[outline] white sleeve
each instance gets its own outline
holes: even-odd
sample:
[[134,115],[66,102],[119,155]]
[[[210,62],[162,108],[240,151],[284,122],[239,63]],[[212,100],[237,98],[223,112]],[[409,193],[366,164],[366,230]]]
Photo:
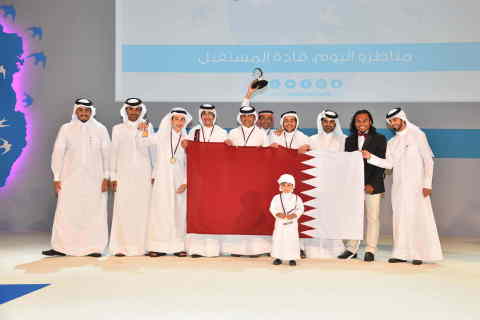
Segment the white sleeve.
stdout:
[[277,195],[275,196],[274,196],[271,202],[269,209],[270,213],[275,217],[273,218],[279,218],[275,216],[275,215],[283,210],[279,207],[278,195]]
[[386,169],[392,169],[393,167],[393,163],[391,155],[390,149],[387,144],[386,156],[386,160],[378,157],[373,154],[372,153],[370,159],[367,160],[368,163],[375,166]]
[[247,98],[244,98],[242,102],[242,105],[240,106],[250,106],[250,104],[251,100]]
[[102,136],[101,147],[103,167],[104,179],[110,179],[110,157],[111,149],[110,151],[111,146],[109,133],[105,127],[101,127],[102,132]]
[[[156,162],[157,152],[157,146],[155,145],[150,145],[148,148],[149,155],[151,167],[153,169],[154,167]],[[149,127],[149,136],[153,136],[155,134],[154,131],[153,127],[150,122]],[[152,171],[152,178],[153,176],[153,170]]]
[[267,134],[262,130],[261,132],[263,135],[263,141],[261,146],[264,147],[269,147],[271,143],[270,144],[270,140]]
[[112,130],[112,139],[110,157],[110,178],[113,182],[117,180],[117,172],[118,150],[118,146],[120,139],[118,129],[115,125]]
[[419,150],[422,158],[424,171],[423,187],[428,189],[432,189],[433,171],[434,165],[431,148],[428,144],[428,141],[424,133],[419,138]]
[[302,200],[297,194],[297,210],[295,212],[297,216],[297,220],[304,212],[304,205]]
[[65,135],[65,126],[62,126],[59,131],[54,146],[51,159],[51,167],[54,177],[54,181],[61,181],[61,175],[63,167],[65,155],[67,148],[67,141]]

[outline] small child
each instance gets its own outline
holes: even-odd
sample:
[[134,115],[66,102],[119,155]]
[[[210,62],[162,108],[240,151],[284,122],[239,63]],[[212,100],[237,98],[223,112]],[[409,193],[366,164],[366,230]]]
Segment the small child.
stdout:
[[299,196],[293,193],[295,186],[295,180],[293,176],[288,174],[284,174],[278,179],[280,194],[273,196],[269,210],[275,218],[275,225],[273,234],[271,255],[274,259],[273,264],[278,265],[282,263],[282,260],[289,260],[289,266],[296,266],[296,259],[300,259],[300,244],[298,226],[298,218],[303,214],[304,210],[303,202]]

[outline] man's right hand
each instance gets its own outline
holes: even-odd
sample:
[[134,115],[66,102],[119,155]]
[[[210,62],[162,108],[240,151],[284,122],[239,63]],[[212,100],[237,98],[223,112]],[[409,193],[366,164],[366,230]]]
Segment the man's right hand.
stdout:
[[283,219],[287,216],[286,215],[285,213],[277,213],[276,216],[277,217],[281,219]]
[[181,141],[181,144],[182,148],[186,149],[188,147],[189,141],[190,140],[185,139]]
[[269,146],[271,147],[274,148],[278,148],[281,146],[277,143],[273,143]]
[[253,81],[249,84],[245,98],[247,99],[251,99],[251,98],[256,91],[257,90],[256,88],[252,88]]
[[228,139],[223,142],[229,146],[233,146],[233,144],[231,140],[229,139]]
[[142,131],[146,131],[148,127],[148,123],[147,123],[143,121],[138,124],[138,129]]
[[57,195],[60,192],[61,188],[61,182],[59,181],[55,181],[53,182],[54,186],[54,190]]
[[274,134],[278,136],[282,135],[282,134],[284,130],[281,128],[277,129],[274,131]]
[[112,192],[116,192],[117,190],[117,181],[111,181],[110,186],[110,188]]

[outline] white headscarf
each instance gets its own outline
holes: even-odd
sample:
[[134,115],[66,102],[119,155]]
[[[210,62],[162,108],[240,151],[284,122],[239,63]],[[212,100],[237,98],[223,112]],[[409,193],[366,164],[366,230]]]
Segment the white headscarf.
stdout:
[[[120,111],[120,114],[122,118],[124,123],[129,122],[133,124],[136,124],[144,120],[144,118],[147,112],[147,108],[145,104],[140,99],[136,98],[130,98],[126,99]],[[137,108],[141,107],[142,111],[138,119],[134,122],[128,120],[128,116],[126,112],[127,107],[133,108]]]
[[164,116],[159,125],[158,133],[161,134],[169,134],[172,129],[171,122],[172,116],[176,114],[185,116],[185,124],[183,128],[182,129],[182,135],[186,135],[186,128],[192,120],[192,116],[189,113],[185,108],[177,107],[175,108],[174,108],[168,113]]
[[298,115],[296,111],[287,111],[281,115],[280,124],[280,128],[285,129],[283,126],[284,118],[288,116],[292,116],[296,118],[296,126],[294,130],[297,130],[299,126],[299,119]]
[[277,181],[279,183],[277,184],[285,183],[289,183],[293,185],[295,188],[295,179],[292,175],[288,174],[282,174]]
[[81,107],[84,108],[89,108],[91,111],[91,116],[89,120],[85,122],[88,123],[95,123],[96,121],[94,118],[96,113],[96,109],[94,106],[92,101],[86,98],[80,98],[75,101],[71,122],[80,121],[77,116],[76,114],[76,110]]
[[203,112],[210,112],[214,114],[213,125],[214,126],[215,126],[217,118],[217,115],[216,110],[214,105],[210,104],[202,104],[199,109],[198,115],[199,117],[199,122],[202,127],[204,126],[203,121],[202,123],[202,118],[201,116]]
[[[398,118],[406,122],[406,128],[415,132],[419,133],[424,134],[422,130],[417,126],[409,121],[407,117],[405,112],[399,107],[396,107],[387,112],[386,117],[386,121],[389,126],[390,124],[390,120],[395,119],[393,118]],[[428,144],[427,145],[433,158],[434,155],[433,152]]]
[[237,116],[237,121],[241,126],[242,124],[240,116],[243,114],[253,114],[255,117],[254,124],[253,122],[254,127],[258,119],[258,116],[254,107],[252,106],[242,106],[239,111],[239,112]]
[[346,136],[343,132],[338,116],[338,115],[335,111],[327,109],[325,109],[319,114],[317,118],[317,122],[318,134],[327,134],[324,130],[322,124],[322,119],[325,118],[334,119],[336,124],[334,131],[332,132],[334,135],[341,136]]

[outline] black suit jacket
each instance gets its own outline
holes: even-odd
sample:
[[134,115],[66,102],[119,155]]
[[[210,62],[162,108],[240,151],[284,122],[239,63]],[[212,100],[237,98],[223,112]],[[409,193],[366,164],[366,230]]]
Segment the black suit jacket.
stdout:
[[[365,185],[370,184],[374,189],[373,194],[385,193],[384,180],[384,169],[369,164],[365,159],[364,161],[364,173]],[[378,157],[385,159],[385,157],[387,142],[385,136],[381,134],[377,133],[369,133],[365,140],[363,145],[362,150],[366,150]],[[350,135],[345,142],[345,151],[348,152],[358,151],[358,135]]]

